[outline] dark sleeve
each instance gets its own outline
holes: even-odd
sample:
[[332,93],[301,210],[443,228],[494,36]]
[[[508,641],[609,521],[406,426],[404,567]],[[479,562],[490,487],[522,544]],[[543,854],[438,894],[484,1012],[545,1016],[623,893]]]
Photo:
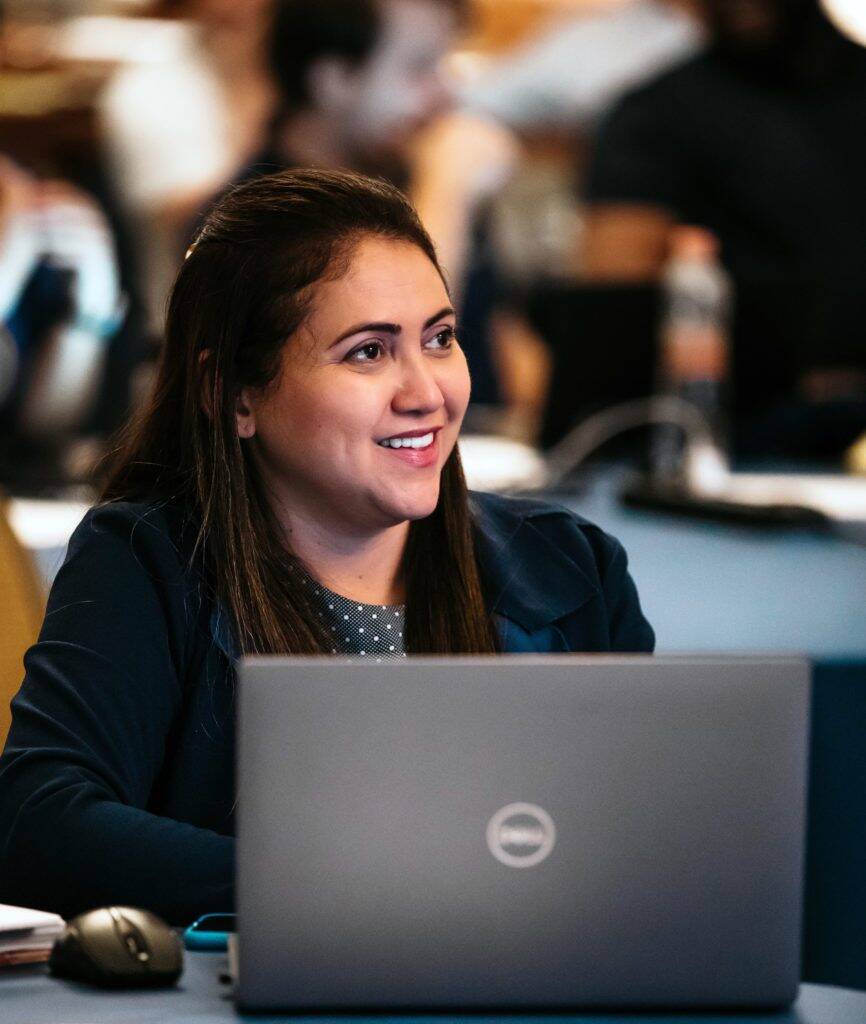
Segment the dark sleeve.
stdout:
[[600,124],[593,145],[583,191],[587,202],[625,202],[658,206],[679,215],[687,203],[689,146],[684,143],[683,111],[679,110],[670,90],[652,86],[632,92],[619,102]]
[[0,901],[51,910],[68,917],[87,908],[114,903],[146,907],[173,922],[186,922],[205,911],[231,909],[233,875],[233,839],[148,812],[153,785],[170,751],[170,735],[180,713],[193,633],[188,583],[182,562],[160,519],[130,512],[131,506],[107,506],[89,513],[71,540],[68,557],[53,586],[40,638],[25,656],[25,682],[12,704],[13,723],[0,764]]
[[628,561],[625,549],[619,541],[596,526],[586,525],[586,534],[595,556],[608,622],[610,650],[625,653],[653,653],[655,646],[654,630],[643,614],[636,586],[628,569]]

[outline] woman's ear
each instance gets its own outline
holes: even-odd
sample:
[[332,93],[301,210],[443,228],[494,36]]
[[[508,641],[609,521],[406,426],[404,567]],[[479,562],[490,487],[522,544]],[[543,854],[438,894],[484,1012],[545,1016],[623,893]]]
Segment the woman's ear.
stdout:
[[255,415],[249,400],[247,389],[242,389],[235,401],[235,414],[237,434],[239,438],[251,438],[256,433]]
[[[209,419],[213,419],[213,412],[215,404],[221,404],[221,384],[214,376],[212,365],[208,367],[208,361],[212,354],[210,349],[205,349],[199,354],[200,376],[200,403],[202,410]],[[236,399],[235,404],[236,432],[240,438],[249,438],[255,434],[255,418],[247,390],[243,389]]]

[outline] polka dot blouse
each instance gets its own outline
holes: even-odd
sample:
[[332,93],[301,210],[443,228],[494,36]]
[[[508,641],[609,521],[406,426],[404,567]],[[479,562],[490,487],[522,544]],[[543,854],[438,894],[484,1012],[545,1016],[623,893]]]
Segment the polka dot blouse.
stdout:
[[323,620],[332,640],[332,654],[366,656],[376,661],[381,661],[388,658],[405,657],[403,637],[405,605],[378,605],[359,603],[337,594],[306,575],[303,582],[312,590],[314,601],[319,607],[319,615]]

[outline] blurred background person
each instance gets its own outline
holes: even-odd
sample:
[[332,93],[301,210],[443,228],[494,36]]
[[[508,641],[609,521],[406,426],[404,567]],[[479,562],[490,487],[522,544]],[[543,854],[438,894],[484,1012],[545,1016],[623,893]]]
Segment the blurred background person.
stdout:
[[[113,76],[101,96],[99,108],[104,147],[122,210],[140,245],[140,265],[153,334],[161,335],[165,300],[185,245],[185,233],[191,218],[209,196],[261,147],[274,95],[264,58],[272,0],[163,0],[146,11],[153,19],[166,19],[157,38],[153,34],[154,25],[144,34],[139,59],[130,59]],[[159,59],[153,59],[154,39],[158,39]]]
[[529,349],[539,353],[544,349],[510,301],[488,230],[487,203],[511,176],[520,154],[514,136],[493,120],[458,112],[443,66],[458,37],[468,9],[464,0],[278,0],[274,7],[269,56],[277,97],[266,147],[235,176],[235,181],[292,167],[351,168],[387,178],[408,192],[435,242],[460,307],[460,338],[471,367],[474,409],[510,403],[509,383],[519,378],[508,358]]
[[[721,261],[734,282],[731,380],[735,451],[746,457],[836,457],[866,426],[866,69],[866,50],[845,37],[828,21],[816,0],[702,0],[700,5],[712,43],[709,49],[626,96],[599,128],[585,189],[588,204],[581,264],[583,280],[599,286],[652,284],[660,279],[675,225],[700,225],[719,239]],[[616,334],[616,308],[609,308],[606,324]]]
[[[517,40],[492,57],[480,53],[463,56],[468,72],[458,91],[464,108],[493,117],[515,130],[524,146],[524,157],[513,180],[497,198],[493,216],[495,243],[510,276],[525,294],[533,325],[546,345],[540,357],[523,344],[527,404],[537,409],[532,437],[549,448],[582,416],[643,391],[648,376],[642,364],[611,359],[609,345],[575,346],[575,325],[582,324],[581,334],[590,338],[599,316],[597,297],[573,288],[574,237],[581,237],[583,205],[576,199],[597,124],[622,94],[699,51],[704,43],[704,29],[691,0],[620,0],[611,4],[554,2],[537,7],[548,13]],[[639,315],[647,305],[646,296],[639,296]],[[627,314],[635,303],[625,296]],[[635,318],[629,314],[625,330],[632,327]],[[613,302],[620,307],[624,297],[616,295]]]
[[70,444],[87,436],[94,428],[94,415],[100,403],[110,347],[124,322],[126,305],[122,292],[110,225],[94,199],[65,181],[40,179],[0,156],[0,483],[27,487],[69,476],[74,467],[56,465],[71,457]]

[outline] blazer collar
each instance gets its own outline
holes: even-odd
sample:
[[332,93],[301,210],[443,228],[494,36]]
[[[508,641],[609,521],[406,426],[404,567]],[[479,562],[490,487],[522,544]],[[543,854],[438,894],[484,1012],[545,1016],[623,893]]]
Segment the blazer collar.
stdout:
[[546,535],[541,519],[551,516],[573,516],[568,510],[530,499],[510,499],[488,494],[470,493],[470,501],[473,514],[476,550],[485,590],[493,612],[504,616],[529,631],[538,630],[574,612],[599,592],[598,586],[581,566]]
[[[514,499],[478,492],[470,492],[475,547],[485,592],[493,613],[501,615],[531,632],[541,629],[574,612],[599,592],[598,587],[577,562],[551,541],[541,527],[540,519],[551,516],[573,516],[568,510],[530,499]],[[210,625],[212,635],[218,647],[232,660],[240,657],[241,652],[225,612],[217,603],[212,610]]]

